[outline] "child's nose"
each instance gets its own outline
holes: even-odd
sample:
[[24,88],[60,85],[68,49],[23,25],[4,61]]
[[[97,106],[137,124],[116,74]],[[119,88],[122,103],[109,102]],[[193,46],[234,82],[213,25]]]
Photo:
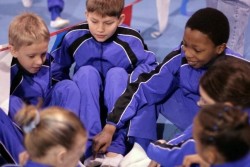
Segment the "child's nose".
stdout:
[[185,56],[188,58],[192,58],[193,56],[190,50],[191,49],[184,49]]
[[97,30],[100,32],[104,31],[104,25],[103,24],[99,24]]
[[36,62],[37,65],[42,65],[43,63],[43,59],[41,57],[37,57]]

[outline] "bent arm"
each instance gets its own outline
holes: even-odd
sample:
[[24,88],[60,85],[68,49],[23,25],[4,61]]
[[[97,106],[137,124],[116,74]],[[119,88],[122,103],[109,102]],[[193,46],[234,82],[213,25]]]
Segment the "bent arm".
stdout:
[[116,124],[117,128],[123,127],[125,123],[134,117],[137,111],[145,105],[149,105],[154,104],[160,101],[171,94],[178,88],[179,80],[179,71],[181,64],[181,55],[179,51],[175,52],[171,52],[165,59],[162,64],[158,65],[155,69],[149,73],[144,73],[140,74],[136,82],[130,83],[124,93],[120,96],[116,102],[112,112],[108,115],[107,122],[111,124]]

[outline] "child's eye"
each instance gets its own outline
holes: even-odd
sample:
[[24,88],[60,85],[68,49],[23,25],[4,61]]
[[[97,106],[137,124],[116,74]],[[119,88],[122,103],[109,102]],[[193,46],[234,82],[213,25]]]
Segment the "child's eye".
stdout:
[[185,46],[186,48],[187,45],[184,41],[182,42],[183,46]]
[[108,22],[104,24],[109,25],[113,24],[113,22],[112,22]]
[[98,22],[94,20],[90,21],[95,24],[96,23]]
[[194,49],[195,52],[198,53],[202,52],[203,51]]
[[29,55],[31,56],[27,56],[32,59],[33,57],[34,59],[35,55]]
[[41,54],[42,57],[45,57],[46,55],[46,53]]

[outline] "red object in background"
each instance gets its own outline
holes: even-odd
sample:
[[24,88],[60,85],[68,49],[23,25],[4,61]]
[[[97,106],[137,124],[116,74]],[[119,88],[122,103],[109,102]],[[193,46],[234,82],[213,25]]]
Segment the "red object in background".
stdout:
[[130,6],[126,6],[123,10],[123,14],[125,14],[125,18],[123,22],[125,24],[129,26],[131,25],[132,13],[132,5],[128,5]]
[[132,9],[133,5],[141,1],[142,0],[135,0],[135,1],[131,3],[124,7],[123,12],[125,15],[125,19],[123,23],[129,26],[131,25],[132,15]]

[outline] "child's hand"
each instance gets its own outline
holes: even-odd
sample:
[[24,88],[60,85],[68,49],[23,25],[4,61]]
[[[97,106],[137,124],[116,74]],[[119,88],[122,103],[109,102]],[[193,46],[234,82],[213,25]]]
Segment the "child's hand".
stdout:
[[27,151],[24,151],[20,153],[19,156],[19,164],[22,166],[24,166],[28,160],[29,159],[29,155]]
[[105,153],[110,144],[111,144],[114,133],[115,133],[116,127],[112,125],[107,124],[102,131],[103,132],[101,132],[94,137],[93,142],[93,148],[92,146],[94,156],[99,153]]
[[191,167],[193,163],[194,164],[199,164],[200,167],[210,167],[210,164],[209,164],[202,159],[198,154],[195,154],[186,156],[185,157],[183,161],[182,167]]
[[156,162],[152,160],[148,166],[149,167],[161,167],[159,166],[161,165]]

